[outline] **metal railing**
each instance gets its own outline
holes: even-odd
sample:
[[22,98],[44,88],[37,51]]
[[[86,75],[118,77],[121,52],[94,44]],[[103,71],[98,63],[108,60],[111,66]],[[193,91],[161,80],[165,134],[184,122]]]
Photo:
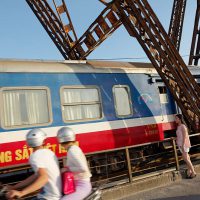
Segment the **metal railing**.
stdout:
[[[176,144],[176,138],[173,137],[160,141],[130,146],[109,150],[102,151],[91,153],[86,154],[87,160],[91,171],[93,176],[92,181],[93,186],[99,186],[110,187],[119,184],[130,183],[134,180],[141,179],[152,176],[159,171],[180,171],[180,164],[183,161]],[[192,161],[200,161],[200,133],[197,134],[190,135],[190,138],[192,146],[190,154]],[[0,169],[0,176],[15,172],[18,174],[20,173],[20,168],[24,175],[24,171],[27,170],[27,174],[31,172],[29,165],[23,165],[17,168],[12,168]],[[61,158],[60,161],[62,167],[64,163],[66,158]]]
[[[113,182],[122,182],[120,183],[128,182],[132,182],[134,178],[137,178],[142,175],[146,177],[159,170],[169,170],[167,169],[179,170],[179,161],[177,149],[175,141],[175,138],[171,138],[163,141],[156,142],[137,145],[120,148],[113,150],[99,152],[86,155],[89,163],[90,169],[93,175],[92,181],[94,185],[100,185],[105,184],[109,185]],[[165,147],[164,143],[168,143],[169,141],[168,148]]]
[[[124,147],[112,150],[109,150],[86,154],[91,171],[93,175],[92,181],[94,185],[98,185],[107,184],[108,186],[116,183],[116,181],[120,183],[128,182],[132,182],[134,179],[145,178],[161,170],[164,171],[180,171],[180,165],[183,162],[181,154],[178,149],[176,143],[176,138],[172,137],[164,140],[155,142],[142,144],[131,146]],[[200,156],[199,150],[200,146],[200,134],[194,134],[189,136],[192,144],[191,153],[190,153],[192,161],[199,160]]]

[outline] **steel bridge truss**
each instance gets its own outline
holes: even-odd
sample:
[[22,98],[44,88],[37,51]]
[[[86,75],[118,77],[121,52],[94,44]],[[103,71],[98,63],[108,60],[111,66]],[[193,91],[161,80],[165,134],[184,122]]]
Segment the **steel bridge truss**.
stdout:
[[172,40],[177,50],[179,51],[181,38],[182,34],[183,24],[185,13],[186,6],[187,0],[174,0],[172,12],[171,17],[169,29],[168,34],[169,36]]
[[[53,4],[55,8],[56,12],[51,8],[52,6],[48,0],[26,0],[28,4],[42,25],[61,53],[65,59],[69,59],[74,60],[79,59],[84,59],[98,46],[109,36],[121,25],[121,21],[117,16],[112,9],[111,3],[108,3],[103,0],[100,0],[106,7],[95,20],[82,36],[78,40],[68,11],[64,0],[57,0],[57,5],[55,0],[53,0]],[[65,26],[62,19],[62,14],[66,14],[69,23]],[[69,36],[72,30],[74,37]]]
[[192,126],[193,130],[197,130],[197,124],[199,120],[200,116],[200,99],[199,95],[200,89],[198,85],[188,69],[186,65],[173,44],[147,1],[148,0],[115,0],[115,11],[120,17],[123,24],[131,36],[136,37],[138,41],[151,61],[160,76],[172,94],[178,105],[181,109],[183,113],[186,117],[188,121]]
[[[55,5],[57,16],[54,11],[51,7],[47,0],[26,0],[26,1],[40,22],[61,53],[65,59],[79,59],[77,52],[73,52],[69,53],[70,50],[72,46],[73,46],[77,39],[68,11],[65,3],[64,0],[59,0],[61,4],[58,7],[55,1],[56,0],[53,0],[54,7]],[[65,15],[69,22],[67,25],[64,25],[62,21],[62,15]],[[73,34],[70,35],[71,31]]]
[[200,27],[199,23],[200,15],[200,0],[197,0],[197,7],[196,11],[195,22],[193,32],[193,34],[191,46],[189,60],[189,65],[198,65],[198,62],[200,58]]
[[[175,38],[174,32],[169,32],[170,36],[166,32],[147,1],[148,0],[115,0],[108,3],[103,0],[99,0],[107,6],[86,31],[77,41],[72,39],[68,33],[66,33],[65,29],[59,18],[51,9],[46,0],[26,0],[58,48],[66,59],[83,59],[99,45],[122,24],[123,24],[126,29],[131,36],[136,38],[144,50],[146,54],[151,61],[160,76],[170,91],[183,113],[194,130],[197,131],[198,129],[197,125],[200,117],[200,89],[177,50],[179,45],[178,39],[175,39],[173,44],[170,37]],[[179,14],[179,16],[183,18],[183,12],[186,1],[184,0],[181,5],[183,8]],[[173,19],[171,23],[171,27],[176,26],[176,19]],[[179,34],[175,37],[180,39],[180,31],[175,31]],[[183,22],[180,19],[179,25]]]

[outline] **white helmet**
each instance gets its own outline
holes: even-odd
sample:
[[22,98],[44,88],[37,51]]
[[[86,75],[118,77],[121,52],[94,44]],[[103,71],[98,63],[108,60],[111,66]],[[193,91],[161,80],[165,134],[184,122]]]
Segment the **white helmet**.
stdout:
[[70,128],[66,127],[62,127],[64,128],[59,129],[57,135],[57,136],[59,143],[69,142],[71,141],[75,141],[75,135],[74,131]]
[[33,129],[29,131],[26,136],[26,140],[27,142],[30,147],[37,147],[43,145],[43,143],[46,138],[46,133],[44,132],[40,129]]

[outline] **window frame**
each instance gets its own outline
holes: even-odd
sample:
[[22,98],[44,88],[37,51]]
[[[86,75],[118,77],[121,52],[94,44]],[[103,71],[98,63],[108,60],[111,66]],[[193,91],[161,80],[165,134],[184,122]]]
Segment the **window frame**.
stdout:
[[[127,85],[114,85],[112,88],[113,97],[114,101],[115,115],[119,118],[125,118],[133,116],[134,112],[133,111],[133,100],[132,102],[130,87]],[[119,115],[117,111],[116,100],[115,92],[115,88],[127,88],[128,94],[128,99],[130,107],[130,111],[131,111],[129,115]]]
[[[166,85],[162,84],[163,85],[158,85],[158,91],[160,104],[168,104],[169,102],[169,98],[167,89]],[[166,96],[166,100],[168,101],[165,102],[161,101],[161,95],[162,95],[165,94]],[[167,93],[160,93],[160,88],[164,89],[162,88],[164,88],[166,92]]]
[[[27,128],[36,127],[47,126],[51,124],[52,124],[53,120],[52,106],[51,97],[51,93],[49,88],[45,86],[20,86],[18,87],[1,87],[0,90],[0,102],[2,106],[2,108],[0,112],[1,120],[0,119],[1,128],[6,129],[4,130],[9,130],[21,128]],[[3,91],[8,91],[11,90],[46,90],[47,96],[47,106],[49,117],[49,121],[46,123],[39,123],[28,125],[17,125],[11,126],[9,127],[5,126],[4,116],[5,110],[4,112],[3,101]]]
[[[100,120],[104,118],[103,106],[101,94],[100,89],[97,85],[74,85],[68,86],[70,85],[65,85],[60,88],[60,102],[62,117],[63,122],[66,123],[71,123],[82,122],[93,121]],[[100,105],[100,111],[101,117],[99,118],[86,119],[72,120],[65,120],[64,113],[64,109],[63,107],[67,105],[88,105],[88,103],[72,103],[68,104],[64,103],[64,99],[63,94],[64,96],[64,90],[66,89],[97,89],[97,90],[99,97],[99,103],[98,103]],[[94,105],[96,105],[97,103],[95,104],[94,102]]]

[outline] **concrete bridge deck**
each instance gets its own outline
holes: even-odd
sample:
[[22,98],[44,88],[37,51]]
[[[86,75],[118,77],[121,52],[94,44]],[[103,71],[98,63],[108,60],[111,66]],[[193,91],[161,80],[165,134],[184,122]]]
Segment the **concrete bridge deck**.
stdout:
[[121,198],[124,200],[200,200],[200,174],[198,174],[196,178],[192,179],[182,179],[180,180],[165,186],[159,187],[154,189],[143,191],[126,198]]
[[148,177],[141,179],[133,179],[134,182],[116,186],[109,189],[104,190],[102,198],[104,200],[180,200],[200,200],[200,164],[195,163],[195,169],[197,173],[197,177],[190,179],[186,179],[185,174],[185,166],[181,166],[180,171],[174,171],[173,169],[168,171],[162,172],[158,172],[150,177]]

